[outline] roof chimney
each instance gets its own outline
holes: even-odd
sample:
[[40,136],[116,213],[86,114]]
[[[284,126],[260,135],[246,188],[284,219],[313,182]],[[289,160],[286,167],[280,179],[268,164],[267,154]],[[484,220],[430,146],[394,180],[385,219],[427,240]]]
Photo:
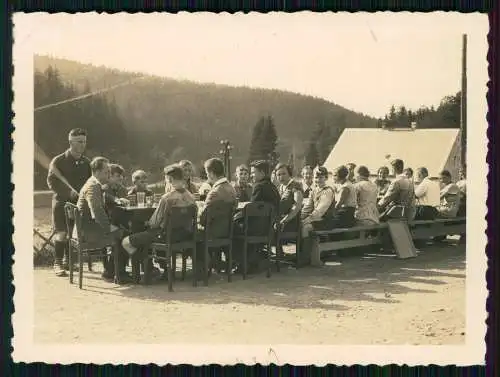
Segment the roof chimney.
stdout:
[[417,126],[417,123],[414,121],[412,121],[411,124],[411,128],[412,130],[416,130]]

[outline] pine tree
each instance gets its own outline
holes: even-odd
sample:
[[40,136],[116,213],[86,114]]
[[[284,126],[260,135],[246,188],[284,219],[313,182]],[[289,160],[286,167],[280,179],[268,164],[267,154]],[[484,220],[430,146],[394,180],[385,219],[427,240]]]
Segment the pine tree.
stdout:
[[270,116],[260,118],[254,127],[250,144],[249,159],[249,163],[256,160],[269,160],[276,155],[276,151],[275,151],[278,139],[274,122],[272,117]]
[[313,168],[319,165],[319,158],[317,149],[316,144],[312,141],[310,141],[306,150],[304,157],[304,165],[308,165],[313,167]]

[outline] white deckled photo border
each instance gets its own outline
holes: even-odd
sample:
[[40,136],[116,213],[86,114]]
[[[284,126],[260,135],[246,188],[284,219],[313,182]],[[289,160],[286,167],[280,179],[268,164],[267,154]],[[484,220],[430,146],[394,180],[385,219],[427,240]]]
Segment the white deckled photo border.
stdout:
[[[30,29],[30,14],[15,13],[14,18],[13,66],[14,117],[13,182],[14,233],[13,238],[15,249],[13,270],[15,290],[14,297],[15,312],[12,317],[14,336],[12,340],[14,362],[123,364],[134,363],[140,364],[153,363],[160,365],[169,364],[262,364],[323,365],[331,363],[337,365],[367,364],[450,365],[471,365],[484,364],[486,323],[486,241],[486,208],[488,166],[486,162],[487,142],[487,105],[486,96],[488,76],[487,69],[487,35],[489,28],[487,15],[478,13],[458,15],[462,18],[464,33],[468,33],[468,120],[469,128],[467,144],[467,194],[475,200],[468,200],[466,287],[466,344],[461,346],[375,346],[317,345],[299,346],[287,344],[237,345],[198,345],[182,344],[160,345],[130,344],[98,345],[36,344],[33,339],[34,317],[34,287],[31,231],[33,223],[33,107],[33,61],[34,47],[30,41],[29,34],[36,31]],[[459,14],[440,12],[444,29],[448,19]],[[375,13],[369,17],[398,17],[397,13]],[[314,17],[313,12],[303,12],[302,17]],[[274,13],[272,17],[287,17],[286,13]],[[253,17],[239,13],[232,17]],[[353,13],[352,17],[362,16]]]

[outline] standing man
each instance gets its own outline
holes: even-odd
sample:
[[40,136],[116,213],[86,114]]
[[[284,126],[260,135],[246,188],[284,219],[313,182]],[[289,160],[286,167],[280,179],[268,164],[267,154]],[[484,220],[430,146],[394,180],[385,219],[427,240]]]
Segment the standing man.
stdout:
[[83,155],[86,146],[87,134],[85,130],[78,128],[70,131],[68,136],[69,142],[69,149],[58,155],[51,161],[48,172],[47,181],[48,187],[53,191],[52,210],[52,219],[53,229],[55,233],[55,254],[54,271],[57,276],[65,276],[66,272],[69,268],[67,261],[68,254],[67,243],[67,226],[65,216],[64,205],[67,201],[76,204],[78,198],[79,192],[85,183],[92,174],[89,159]]

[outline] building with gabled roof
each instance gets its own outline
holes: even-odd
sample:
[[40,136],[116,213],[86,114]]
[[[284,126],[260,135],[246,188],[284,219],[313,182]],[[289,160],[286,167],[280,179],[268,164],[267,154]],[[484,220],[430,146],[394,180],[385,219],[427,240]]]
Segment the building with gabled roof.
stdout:
[[415,128],[391,129],[375,128],[371,129],[363,128],[346,128],[341,135],[324,164],[329,171],[333,171],[338,166],[352,162],[358,165],[366,165],[372,175],[376,175],[378,168],[382,166],[390,167],[390,161],[397,158],[402,159],[406,167],[411,167],[414,171],[420,167],[427,167],[430,177],[437,177],[443,169],[449,170],[454,180],[458,180],[460,165],[460,130],[455,128],[437,129],[421,129]]

